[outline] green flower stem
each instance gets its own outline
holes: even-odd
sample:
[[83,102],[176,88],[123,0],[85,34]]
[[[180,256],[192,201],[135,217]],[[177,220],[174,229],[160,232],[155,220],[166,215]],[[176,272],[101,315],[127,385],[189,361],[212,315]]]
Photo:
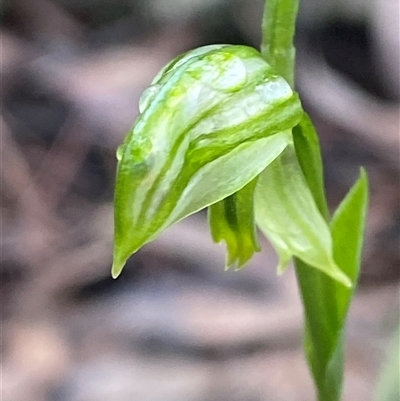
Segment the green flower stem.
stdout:
[[171,61],[156,77],[140,99],[140,114],[117,153],[118,163],[114,205],[114,255],[112,275],[117,278],[130,256],[176,222],[206,207],[210,207],[210,226],[214,240],[227,242],[227,264],[242,267],[258,249],[256,223],[277,250],[280,259],[279,272],[283,272],[288,262],[295,256],[296,272],[303,301],[305,318],[305,349],[320,401],[340,401],[343,376],[343,329],[359,271],[367,201],[367,179],[364,172],[345,198],[330,222],[323,181],[323,169],[318,138],[312,123],[302,108],[298,95],[293,91],[295,52],[293,42],[299,0],[267,0],[263,24],[262,55],[254,49],[245,46],[219,45],[205,46],[188,52]]
[[265,5],[262,26],[262,36],[261,53],[268,63],[274,67],[278,74],[284,77],[293,88],[294,84],[295,50],[293,44],[293,39],[295,32],[295,27],[299,3],[299,0],[266,0]]
[[[344,364],[344,329],[348,310],[355,288],[359,272],[365,220],[368,197],[368,184],[366,175],[363,171],[361,176],[344,200],[333,217],[331,228],[335,261],[342,270],[353,281],[353,288],[344,287],[320,271],[295,258],[295,268],[303,303],[305,319],[305,348],[309,365],[317,391],[319,401],[337,401],[341,400]],[[299,0],[265,0],[261,52],[263,57],[294,87],[295,50],[293,44]],[[305,114],[303,119],[293,130],[293,137],[297,158],[309,188],[321,215],[328,223],[329,217],[323,181],[323,168],[318,137],[310,120]]]

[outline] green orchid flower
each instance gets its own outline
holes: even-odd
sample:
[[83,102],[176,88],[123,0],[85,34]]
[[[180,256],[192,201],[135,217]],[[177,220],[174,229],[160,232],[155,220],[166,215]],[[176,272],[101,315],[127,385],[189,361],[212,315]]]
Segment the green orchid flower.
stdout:
[[197,49],[177,58],[163,69],[143,95],[140,104],[140,114],[135,125],[117,152],[118,164],[115,194],[115,247],[112,273],[114,277],[119,275],[128,257],[171,225],[185,217],[219,201],[237,192],[256,177],[283,151],[290,141],[290,136],[286,131],[298,123],[303,113],[298,96],[283,78],[277,75],[256,50],[243,46],[216,45]]
[[115,247],[112,274],[117,278],[129,256],[179,220],[209,206],[209,220],[214,241],[226,241],[228,254],[227,265],[243,266],[259,248],[255,219],[264,233],[275,247],[281,259],[280,271],[294,255],[348,286],[352,283],[334,262],[329,227],[319,212],[297,162],[293,146],[292,128],[298,124],[304,114],[298,96],[284,79],[254,49],[244,46],[216,45],[203,47],[189,52],[175,59],[160,72],[140,100],[140,114],[135,125],[117,152],[118,164],[115,198]]

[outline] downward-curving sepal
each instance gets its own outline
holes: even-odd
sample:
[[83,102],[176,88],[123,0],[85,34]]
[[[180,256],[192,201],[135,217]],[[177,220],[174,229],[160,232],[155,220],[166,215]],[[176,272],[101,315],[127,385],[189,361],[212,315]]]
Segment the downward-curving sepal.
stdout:
[[254,253],[260,251],[260,247],[258,243],[254,212],[254,192],[257,180],[257,177],[239,191],[209,207],[209,222],[213,239],[216,242],[226,241],[227,253],[226,267],[228,268],[234,265],[238,268],[242,267],[250,260]]
[[128,257],[168,227],[182,218],[221,200],[231,195],[242,188],[253,179],[282,152],[290,141],[290,135],[284,132],[298,123],[302,112],[299,99],[285,80],[276,74],[256,50],[243,46],[218,45],[197,49],[177,58],[163,69],[143,95],[140,102],[140,116],[117,153],[118,163],[114,208],[115,232],[114,258],[112,272],[114,277],[119,275]]
[[300,167],[293,144],[289,144],[283,153],[260,174],[255,194],[256,218],[258,226],[275,248],[279,256],[278,272],[282,273],[293,256],[298,257],[306,263],[320,270],[342,284],[348,287],[352,287],[352,281],[337,265],[334,259],[332,237],[329,227],[319,211]]

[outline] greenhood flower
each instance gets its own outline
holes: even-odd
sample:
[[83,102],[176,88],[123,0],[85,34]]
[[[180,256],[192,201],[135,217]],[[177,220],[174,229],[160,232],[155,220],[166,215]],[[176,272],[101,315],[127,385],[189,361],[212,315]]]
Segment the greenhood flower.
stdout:
[[294,255],[310,265],[323,271],[338,281],[348,286],[352,283],[337,266],[332,255],[332,242],[329,227],[319,212],[297,160],[293,144],[292,128],[298,124],[304,114],[298,96],[284,79],[278,75],[256,50],[243,46],[216,45],[199,48],[175,59],[161,71],[139,100],[140,116],[117,152],[118,164],[115,194],[115,246],[112,273],[114,277],[119,275],[128,257],[173,224],[185,217],[209,206],[209,221],[213,238],[216,242],[225,241],[227,246],[227,266],[243,266],[259,248],[255,219],[260,228],[275,247],[280,257],[279,272],[283,270]]
[[140,102],[140,114],[134,126],[117,152],[118,164],[115,194],[115,246],[112,273],[114,277],[119,275],[128,257],[171,225],[188,215],[224,199],[242,188],[261,173],[285,148],[291,140],[291,135],[287,131],[297,124],[303,113],[298,96],[284,79],[276,74],[256,50],[243,46],[217,45],[197,49],[177,58],[163,69],[143,95]]

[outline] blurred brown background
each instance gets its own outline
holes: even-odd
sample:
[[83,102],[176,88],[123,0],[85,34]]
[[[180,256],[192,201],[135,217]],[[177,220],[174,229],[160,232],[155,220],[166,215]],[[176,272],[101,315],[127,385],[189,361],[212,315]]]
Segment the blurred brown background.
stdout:
[[[136,118],[138,98],[160,68],[175,55],[194,47],[211,43],[238,43],[259,46],[262,1],[248,0],[7,0],[0,5],[2,14],[1,219],[1,259],[2,401],[311,401],[315,397],[301,350],[301,307],[292,270],[279,279],[275,274],[276,257],[267,242],[248,268],[240,272],[223,272],[224,250],[210,241],[204,212],[182,222],[132,257],[118,281],[110,278],[112,251],[112,203],[116,148]],[[398,325],[399,231],[399,1],[303,0],[301,8],[297,39],[298,59],[297,84],[304,103],[316,122],[323,146],[327,188],[332,208],[336,206],[357,176],[360,165],[367,167],[371,183],[371,200],[361,282],[349,320],[345,401],[373,401],[375,388],[393,330]]]

